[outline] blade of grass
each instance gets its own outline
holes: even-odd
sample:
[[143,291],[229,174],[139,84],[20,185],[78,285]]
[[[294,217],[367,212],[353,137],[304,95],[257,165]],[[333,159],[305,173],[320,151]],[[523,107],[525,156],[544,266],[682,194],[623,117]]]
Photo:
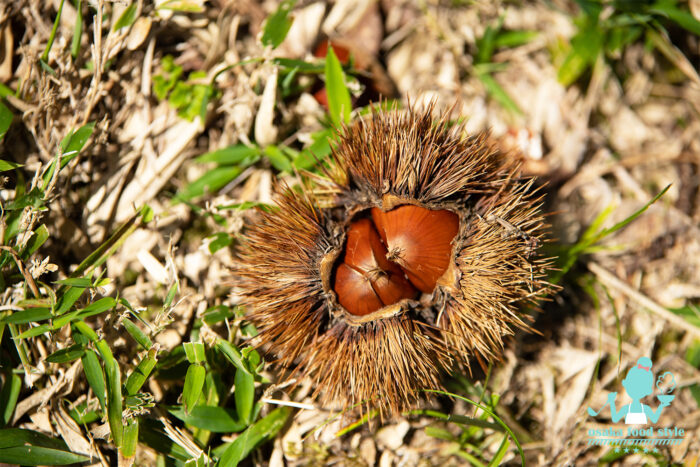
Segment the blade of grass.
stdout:
[[273,49],[279,46],[284,40],[292,24],[292,20],[288,17],[297,0],[283,0],[280,4],[275,12],[268,17],[263,26],[263,34],[261,40],[264,45],[270,45]]
[[137,3],[135,2],[129,5],[123,12],[115,23],[113,27],[113,31],[116,31],[121,28],[128,27],[132,25],[136,19],[137,15]]
[[75,344],[68,347],[57,351],[46,357],[45,361],[51,363],[68,363],[78,359],[82,357],[85,353],[85,347],[80,344]]
[[97,355],[93,350],[87,349],[81,359],[81,360],[86,378],[91,389],[97,398],[103,413],[106,409],[106,390],[105,379],[102,367],[99,362]]
[[242,357],[240,351],[231,344],[223,339],[219,339],[216,345],[216,348],[237,368],[245,372],[250,373],[247,367],[243,362]]
[[450,422],[471,426],[475,426],[492,429],[498,431],[505,432],[502,426],[496,423],[487,421],[472,417],[465,416],[457,414],[449,414],[427,409],[419,409],[417,410],[412,410],[406,413],[406,415],[414,415],[429,416]]
[[254,393],[255,395],[254,379],[253,375],[237,368],[234,379],[234,384],[235,390],[234,395],[238,416],[241,421],[248,423],[252,423],[252,411],[254,403]]
[[[4,137],[12,122],[14,116],[11,110],[0,101],[0,141],[2,141]],[[0,171],[8,170],[12,168],[21,167],[21,165],[7,162],[5,161],[0,161]]]
[[122,447],[120,451],[121,456],[127,459],[132,458],[135,454],[138,439],[139,423],[139,418],[134,418],[129,420],[124,427],[124,431]]
[[234,410],[221,407],[200,405],[192,408],[189,413],[186,413],[183,407],[175,407],[168,409],[171,414],[184,422],[195,427],[205,429],[212,432],[223,433],[239,432],[246,428],[248,425],[245,421],[241,421]]
[[379,415],[379,412],[376,408],[364,414],[358,421],[351,424],[335,433],[335,438],[340,437],[354,430],[367,423],[372,419]]
[[237,165],[246,162],[246,165],[250,165],[260,154],[260,149],[256,146],[249,146],[242,144],[239,144],[231,146],[214,151],[206,153],[196,158],[194,162],[201,163],[207,163],[212,162],[223,165]]
[[105,369],[107,388],[107,415],[113,441],[118,448],[121,448],[123,439],[122,401],[121,384],[121,378],[119,366],[108,345],[103,339],[96,343],[96,347],[104,363]]
[[52,180],[55,177],[59,159],[60,163],[59,170],[65,167],[72,159],[76,157],[83,148],[89,138],[93,133],[96,122],[90,122],[74,131],[71,130],[65,138],[61,141],[59,153],[46,171],[43,176],[43,190],[47,190]]
[[496,467],[500,465],[505,455],[510,444],[508,440],[508,436],[504,435],[503,439],[496,453],[493,458],[489,464],[489,467]]
[[88,457],[67,451],[35,446],[18,446],[7,448],[0,448],[0,462],[5,464],[30,465],[69,465],[89,461]]
[[212,169],[205,173],[201,177],[185,186],[182,190],[177,193],[173,200],[174,203],[185,201],[207,194],[213,194],[233,180],[242,172],[242,168],[238,166],[221,166]]
[[514,441],[518,449],[521,459],[522,466],[525,466],[525,459],[522,447],[515,435],[508,425],[503,422],[500,417],[499,417],[488,408],[465,397],[455,394],[440,390],[423,389],[424,392],[434,393],[456,398],[475,406],[491,416],[498,424],[502,426]]
[[127,378],[125,385],[126,393],[129,395],[134,395],[140,390],[155,366],[157,362],[156,356],[157,356],[158,347],[153,346],[147,353],[137,366]]
[[648,208],[662,197],[670,188],[672,184],[669,184],[660,192],[646,204],[624,220],[607,229],[604,229],[590,241],[591,245],[597,243],[605,237],[623,228],[632,222],[645,212]]
[[524,113],[515,102],[495,79],[488,73],[477,73],[477,76],[485,87],[489,95],[499,103],[506,110],[516,115],[521,115]]
[[19,164],[14,162],[4,160],[0,160],[0,172],[3,172],[16,169],[17,168],[23,167],[23,164]]
[[45,49],[40,59],[45,63],[48,61],[48,56],[52,47],[57,31],[60,21],[62,10],[64,4],[64,0],[61,0],[59,6],[55,20]]
[[77,16],[76,17],[76,22],[74,26],[73,36],[71,46],[71,54],[74,59],[76,59],[80,51],[80,47],[82,32],[83,23],[82,6],[82,0],[77,0],[76,9]]
[[326,57],[325,68],[325,81],[328,100],[329,113],[332,121],[336,128],[341,128],[342,124],[350,122],[350,116],[352,108],[350,94],[345,83],[345,76],[340,62],[332,49],[329,45]]
[[229,467],[236,467],[240,461],[246,458],[255,447],[265,440],[275,436],[284,425],[292,412],[292,409],[288,407],[281,407],[272,411],[268,415],[249,427],[234,441],[227,445],[222,445],[222,447],[227,446],[220,459],[218,465]]
[[182,396],[185,412],[188,413],[197,403],[201,395],[206,375],[206,370],[201,364],[191,364],[188,369],[186,374]]
[[0,428],[6,426],[12,418],[22,384],[21,378],[10,370],[5,372],[5,381],[0,392]]
[[85,259],[83,260],[70,277],[78,277],[86,273],[103,264],[123,243],[129,235],[142,225],[149,222],[152,218],[152,211],[148,206],[144,206],[118,229],[112,236]]
[[150,349],[153,345],[149,337],[134,323],[128,319],[123,319],[122,323],[127,331],[142,348],[146,350]]

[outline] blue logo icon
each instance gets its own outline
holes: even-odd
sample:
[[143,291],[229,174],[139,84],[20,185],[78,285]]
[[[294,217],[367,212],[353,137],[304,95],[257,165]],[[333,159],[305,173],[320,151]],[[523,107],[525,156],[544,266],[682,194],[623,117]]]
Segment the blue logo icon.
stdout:
[[616,402],[617,392],[609,392],[607,401],[600,410],[596,411],[589,407],[587,412],[591,416],[597,416],[606,405],[610,405],[611,419],[614,424],[624,417],[625,425],[644,425],[657,422],[664,408],[670,405],[675,396],[671,392],[676,388],[676,382],[673,373],[667,371],[657,377],[656,386],[660,393],[656,396],[660,404],[656,410],[641,402],[644,397],[651,395],[654,391],[654,378],[651,359],[647,357],[640,357],[636,365],[629,369],[622,383],[628,396],[633,400],[629,403],[617,409]]

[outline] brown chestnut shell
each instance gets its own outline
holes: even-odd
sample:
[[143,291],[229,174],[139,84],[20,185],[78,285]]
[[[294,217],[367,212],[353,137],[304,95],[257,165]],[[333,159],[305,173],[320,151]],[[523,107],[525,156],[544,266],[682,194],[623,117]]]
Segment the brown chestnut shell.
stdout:
[[[314,177],[315,187],[298,191],[281,189],[277,194],[278,209],[259,213],[259,221],[248,230],[239,251],[236,272],[241,301],[259,332],[256,342],[288,370],[284,378],[310,377],[323,403],[338,401],[342,407],[362,403],[395,414],[414,405],[425,389],[440,389],[440,374],[456,366],[469,367],[472,356],[483,362],[497,360],[514,327],[529,329],[520,308],[552,290],[544,278],[552,262],[539,256],[535,247],[543,237],[545,225],[531,181],[520,179],[517,158],[501,150],[488,134],[466,135],[462,126],[449,124],[447,115],[410,111],[377,112],[343,130],[325,175]],[[383,276],[373,267],[392,272],[383,260],[399,265],[406,277],[393,304],[384,305],[396,297],[376,293],[376,286]],[[427,260],[419,259],[429,248],[407,256],[401,249],[434,235],[439,240],[439,252],[429,252]],[[418,235],[395,227],[395,217],[405,217],[422,226]],[[368,297],[365,305],[350,305],[343,297],[346,286],[356,296]],[[367,241],[348,253],[358,231]],[[435,222],[446,227],[434,230]]]

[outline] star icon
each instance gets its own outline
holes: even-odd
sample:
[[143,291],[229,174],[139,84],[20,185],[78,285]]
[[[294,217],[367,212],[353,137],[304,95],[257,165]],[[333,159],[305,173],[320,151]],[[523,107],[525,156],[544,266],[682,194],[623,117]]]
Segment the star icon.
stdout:
[[620,452],[620,448],[618,447],[616,447],[614,451],[615,452]]
[[644,449],[645,454],[646,453],[650,452],[649,451],[649,450],[646,446]]
[[625,448],[624,451],[624,452],[628,453],[629,452],[629,448]]
[[654,447],[653,452],[658,453],[658,451],[659,453],[658,448]]

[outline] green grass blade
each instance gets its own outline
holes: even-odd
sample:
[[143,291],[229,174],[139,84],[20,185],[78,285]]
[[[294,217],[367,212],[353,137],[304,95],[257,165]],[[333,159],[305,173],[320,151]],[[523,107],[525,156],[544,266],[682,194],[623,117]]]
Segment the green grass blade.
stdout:
[[29,308],[24,310],[15,312],[1,319],[0,322],[6,323],[19,324],[34,323],[40,321],[47,320],[53,317],[50,309],[46,308]]
[[68,363],[78,359],[82,357],[85,353],[85,346],[80,344],[75,344],[68,347],[57,351],[46,357],[45,361],[51,363]]
[[96,344],[97,349],[104,363],[105,369],[107,388],[107,415],[113,441],[118,448],[122,446],[123,436],[122,404],[121,381],[120,368],[108,345],[104,340],[100,340]]
[[240,432],[249,425],[245,421],[241,421],[234,410],[215,406],[208,406],[201,405],[193,407],[187,414],[183,407],[174,407],[167,410],[175,417],[192,426],[214,432],[223,433]]
[[239,350],[235,348],[232,344],[222,339],[219,339],[215,347],[237,368],[245,372],[250,373],[248,369],[244,363],[243,364],[242,356]]
[[138,441],[139,423],[139,418],[134,418],[129,420],[124,427],[124,431],[122,447],[120,451],[122,456],[127,459],[132,458],[135,454]]
[[142,348],[146,350],[150,349],[153,345],[149,337],[134,323],[128,319],[123,319],[122,323],[127,331],[132,337]]
[[47,228],[43,223],[34,231],[34,235],[33,235],[20,255],[23,259],[27,259],[43,245],[49,237],[49,232]]
[[477,73],[478,77],[486,89],[489,95],[501,105],[506,110],[516,115],[521,115],[524,113],[515,102],[495,79],[488,73]]
[[121,226],[112,236],[85,259],[71,275],[71,277],[78,277],[86,273],[103,264],[121,245],[131,233],[143,224],[148,222],[152,216],[152,210],[147,206],[143,206],[139,212],[135,214]]
[[369,422],[372,419],[378,416],[379,412],[376,408],[364,414],[358,421],[357,421],[347,426],[335,433],[335,437],[341,437],[348,433],[353,431]]
[[196,364],[191,364],[188,369],[186,374],[182,396],[183,404],[187,414],[197,403],[201,395],[206,375],[206,370],[202,365]]
[[325,82],[327,94],[329,111],[331,120],[337,129],[343,125],[341,124],[350,122],[350,116],[352,108],[350,94],[345,83],[345,76],[341,65],[333,50],[329,45],[326,57],[325,66]]
[[62,13],[62,9],[64,4],[64,0],[61,0],[59,6],[55,20],[45,49],[40,59],[44,62],[48,62],[48,56],[52,47],[57,31]]
[[217,466],[236,467],[240,461],[246,458],[254,448],[264,441],[276,435],[279,430],[283,427],[292,411],[290,407],[281,407],[274,410],[269,414],[244,431],[238,438],[229,445],[222,455]]
[[281,172],[293,173],[293,168],[292,163],[290,159],[279,147],[274,145],[271,145],[264,148],[263,152],[266,157],[274,168]]
[[67,451],[35,446],[18,446],[9,448],[0,448],[0,462],[8,464],[19,464],[28,466],[51,465],[67,465],[89,461],[88,457]]
[[153,346],[147,353],[141,361],[128,377],[125,385],[126,393],[129,395],[134,395],[140,390],[155,366],[157,362],[157,348]]
[[14,162],[4,160],[0,160],[0,172],[2,172],[16,169],[17,168],[23,167],[23,164],[19,164]]
[[261,40],[264,45],[272,46],[273,49],[279,46],[284,40],[292,24],[292,19],[288,16],[297,0],[283,0],[280,4],[277,10],[267,18],[263,27],[263,34]]
[[490,422],[480,419],[457,414],[447,414],[432,410],[414,410],[407,413],[409,415],[416,415],[429,416],[444,420],[445,421],[456,423],[468,426],[475,426],[492,429],[498,431],[505,432],[502,426],[497,423]]
[[68,311],[82,295],[86,288],[82,287],[76,287],[72,286],[68,288],[60,288],[57,292],[58,299],[57,300],[54,313],[56,316],[60,316]]
[[538,31],[522,30],[517,30],[513,31],[500,32],[494,41],[494,49],[505,48],[511,48],[520,46],[528,43],[539,35]]
[[17,402],[22,383],[20,377],[9,370],[5,372],[5,379],[0,392],[0,427],[6,426],[11,421]]
[[116,300],[111,297],[103,297],[103,298],[89,305],[83,309],[78,310],[65,314],[54,320],[50,327],[50,329],[55,331],[76,320],[82,319],[102,313],[111,309],[116,305]]
[[251,374],[238,369],[237,368],[234,380],[235,391],[234,396],[236,404],[236,409],[239,419],[247,423],[253,422],[251,418],[254,401],[255,388],[254,385],[254,378]]
[[670,188],[672,184],[669,184],[651,200],[633,214],[622,221],[607,229],[602,230],[591,242],[592,245],[598,242],[607,236],[625,227],[635,220],[649,208],[653,204],[661,198]]
[[98,341],[98,337],[95,331],[91,328],[83,321],[77,321],[71,325],[83,336],[95,343]]
[[183,344],[183,348],[187,359],[190,363],[200,363],[205,362],[206,358],[204,345],[200,342],[188,342]]
[[68,448],[63,440],[50,437],[42,433],[32,430],[15,428],[0,429],[0,448],[16,447],[26,445],[43,447],[60,450]]
[[114,32],[122,28],[131,26],[137,18],[137,3],[135,2],[129,5],[123,12],[114,25],[113,30]]
[[77,15],[76,18],[76,22],[74,26],[73,36],[71,46],[71,54],[74,59],[78,57],[80,50],[81,39],[82,33],[83,24],[82,5],[82,0],[77,0],[76,11]]
[[102,367],[95,352],[91,349],[87,349],[81,359],[84,373],[85,373],[88,384],[97,398],[104,413],[106,407],[106,389],[105,378]]
[[466,402],[480,409],[491,416],[498,424],[502,426],[514,441],[518,449],[521,459],[522,466],[525,466],[525,459],[522,447],[512,430],[500,418],[488,408],[469,399],[462,396],[444,391],[426,389],[423,391],[430,393],[434,393],[456,398]]
[[214,168],[206,173],[196,180],[190,183],[177,193],[173,200],[176,203],[199,197],[205,194],[212,194],[222,188],[243,172],[240,166],[224,166]]
[[[14,116],[12,112],[5,104],[0,101],[0,141],[2,141],[4,137],[12,122]],[[0,171],[7,170],[1,164],[0,166]],[[17,164],[18,167],[22,165]],[[4,161],[1,162],[8,164]]]
[[249,165],[255,162],[259,156],[261,151],[257,146],[249,146],[242,144],[239,144],[231,146],[214,151],[206,153],[195,159],[195,162],[200,163],[208,163],[212,162],[222,165],[238,165],[240,164]]
[[504,435],[503,439],[495,455],[489,464],[489,467],[495,467],[500,466],[510,444],[507,435]]
[[688,31],[696,35],[700,36],[700,22],[689,12],[679,8],[673,3],[666,1],[657,1],[648,11],[651,13],[655,13],[660,14],[666,17]]
[[[62,141],[60,145],[61,157],[60,169],[64,168],[70,161],[78,155],[85,145],[87,141],[93,133],[96,122],[89,122],[75,131],[71,131]],[[43,179],[43,189],[46,189],[54,175],[58,158],[54,162],[44,174]]]

